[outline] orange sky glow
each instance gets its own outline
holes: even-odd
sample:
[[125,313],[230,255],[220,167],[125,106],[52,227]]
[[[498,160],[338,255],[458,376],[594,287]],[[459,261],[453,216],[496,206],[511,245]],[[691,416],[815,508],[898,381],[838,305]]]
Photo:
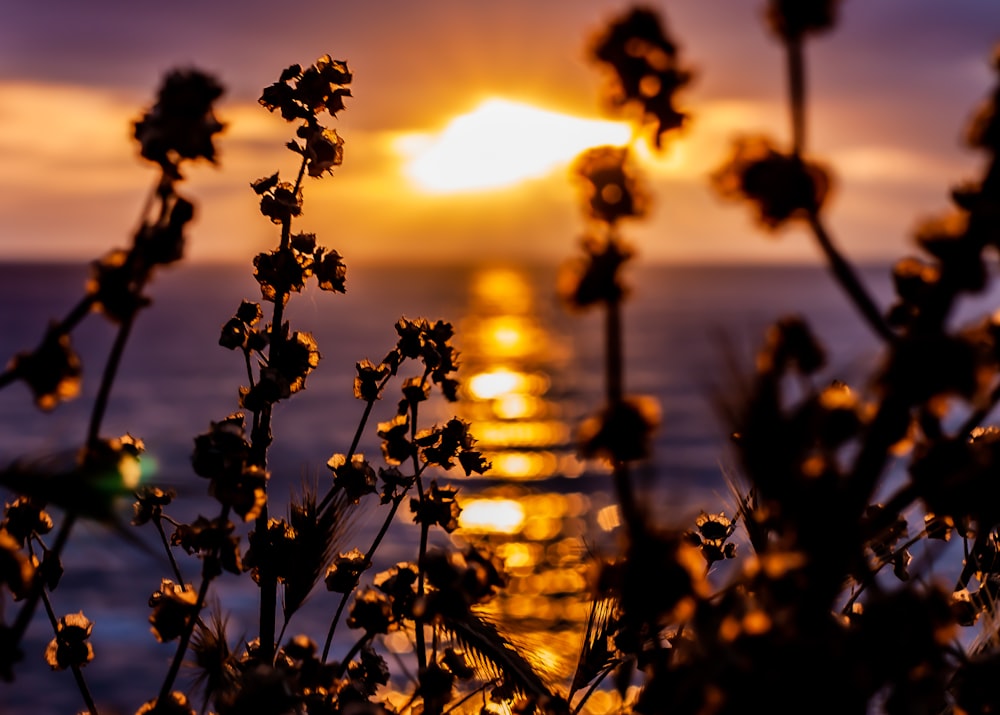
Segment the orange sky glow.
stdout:
[[[442,0],[425,4],[387,2],[340,10],[323,31],[269,16],[263,3],[250,2],[244,17],[234,3],[220,2],[217,32],[170,30],[168,18],[136,15],[111,21],[111,2],[95,2],[95,46],[61,47],[59,29],[30,43],[22,37],[54,27],[22,8],[0,36],[0,173],[0,259],[86,260],[125,243],[155,172],[138,160],[129,125],[150,101],[162,70],[193,64],[216,74],[229,89],[217,112],[228,128],[218,141],[220,164],[190,167],[182,191],[198,203],[187,255],[193,260],[243,261],[274,244],[274,227],[258,213],[249,182],[278,170],[293,173],[295,157],[282,147],[295,130],[256,105],[256,96],[288,63],[308,63],[324,52],[348,61],[355,77],[347,110],[331,123],[345,140],[345,161],[334,177],[306,183],[304,213],[299,226],[355,261],[558,260],[572,251],[584,228],[568,167],[574,155],[591,144],[626,142],[629,129],[600,102],[604,74],[585,58],[588,38],[628,5],[606,1],[484,4]],[[809,46],[811,149],[834,169],[836,181],[828,219],[845,251],[860,260],[881,260],[904,252],[916,222],[947,207],[948,188],[975,172],[979,158],[959,145],[966,119],[990,87],[990,41],[973,42],[965,28],[1000,24],[1000,11],[970,0],[953,3],[950,14],[938,17],[929,0],[887,0],[876,9],[861,0],[844,0],[841,27]],[[691,122],[668,141],[662,155],[645,150],[643,164],[655,199],[651,218],[626,228],[644,258],[653,261],[813,261],[815,249],[795,228],[769,239],[756,231],[746,208],[721,201],[709,188],[707,175],[723,161],[735,134],[763,131],[782,142],[788,135],[780,48],[765,33],[757,0],[677,1],[657,4],[696,79],[680,96]],[[136,38],[151,32],[145,47]]]

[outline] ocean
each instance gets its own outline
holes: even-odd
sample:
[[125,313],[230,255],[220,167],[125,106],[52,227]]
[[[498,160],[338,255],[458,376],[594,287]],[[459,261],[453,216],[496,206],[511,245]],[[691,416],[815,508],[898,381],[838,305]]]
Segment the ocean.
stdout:
[[[323,358],[301,393],[275,407],[270,458],[272,513],[303,480],[329,484],[328,457],[347,450],[364,405],[351,396],[356,361],[381,359],[396,342],[395,321],[401,317],[443,319],[455,324],[464,389],[459,404],[433,401],[423,413],[431,424],[457,415],[471,422],[496,470],[484,477],[451,479],[468,505],[469,520],[455,535],[460,542],[489,531],[482,519],[506,504],[518,526],[496,527],[491,538],[515,566],[519,538],[563,555],[539,561],[507,606],[507,619],[543,630],[553,621],[573,621],[569,602],[531,599],[560,591],[553,586],[526,587],[542,571],[559,576],[562,591],[582,588],[582,551],[613,540],[605,519],[614,510],[605,469],[576,457],[572,435],[581,419],[600,405],[602,390],[602,320],[599,312],[569,313],[555,297],[556,267],[501,265],[350,267],[346,295],[321,292],[312,286],[291,298],[286,315],[292,328],[314,334]],[[660,523],[688,525],[699,511],[732,510],[726,484],[728,429],[717,405],[736,394],[770,323],[791,313],[805,316],[829,352],[824,376],[860,386],[878,360],[878,345],[825,269],[815,266],[639,266],[625,270],[630,291],[624,310],[625,392],[655,398],[662,414],[650,458],[635,470],[651,513]],[[178,501],[167,510],[181,520],[217,512],[203,481],[189,468],[193,437],[237,409],[237,389],[247,378],[241,355],[218,346],[219,330],[243,300],[261,299],[250,266],[183,265],[162,270],[148,290],[154,301],[140,316],[125,353],[103,427],[105,437],[128,433],[145,440],[144,480],[178,490]],[[83,670],[103,712],[131,713],[155,693],[173,653],[173,644],[158,644],[149,631],[147,599],[169,573],[163,554],[135,548],[101,526],[79,524],[65,556],[66,574],[51,599],[58,615],[82,610],[95,624],[92,640],[97,658]],[[79,447],[115,327],[98,315],[90,315],[73,334],[85,370],[81,396],[45,414],[36,409],[21,383],[0,390],[0,463]],[[62,317],[82,293],[87,266],[54,264],[1,264],[0,273],[0,361],[37,344],[48,320]],[[51,673],[41,657],[52,631],[39,607],[13,684],[0,684],[0,713],[73,713],[84,707],[69,673]],[[230,613],[231,634],[254,636],[257,593],[248,580],[225,575],[217,581],[212,599]],[[321,642],[335,601],[321,585],[287,632],[306,632]],[[414,558],[415,529],[403,508],[375,567]],[[373,424],[393,415],[399,388],[390,385],[360,447],[378,465],[381,453]],[[888,267],[872,265],[861,272],[882,306],[892,299]],[[355,526],[358,545],[364,551],[382,517],[379,513]],[[18,610],[4,593],[3,616],[9,622]],[[198,565],[181,559],[186,578],[196,581]],[[155,533],[147,526],[141,537],[155,546]],[[123,519],[130,519],[130,504],[122,503]]]

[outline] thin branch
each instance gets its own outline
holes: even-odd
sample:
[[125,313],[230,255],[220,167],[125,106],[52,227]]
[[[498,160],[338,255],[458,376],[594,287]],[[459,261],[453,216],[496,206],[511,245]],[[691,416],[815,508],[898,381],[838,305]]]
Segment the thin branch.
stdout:
[[801,156],[805,146],[805,131],[806,123],[805,114],[806,101],[805,62],[802,37],[796,36],[787,39],[786,44],[787,51],[789,102],[791,115],[792,137],[792,151],[795,156]]
[[136,311],[132,310],[121,323],[103,372],[102,379],[92,412],[87,435],[87,446],[92,447],[98,442],[101,425],[106,410],[115,378],[128,340],[135,321]]
[[892,344],[897,340],[897,336],[887,324],[880,310],[851,265],[841,254],[834,244],[832,239],[818,215],[814,213],[809,218],[809,225],[819,245],[827,259],[831,271],[875,334],[887,343]]
[[[78,664],[74,663],[70,665],[76,684],[87,707],[88,711],[91,715],[98,715],[98,709],[83,675],[81,668]],[[56,637],[58,638],[58,620],[44,587],[40,593],[40,597]],[[29,540],[28,545],[29,552],[34,558],[34,551]]]
[[[393,498],[390,510],[367,552],[365,556],[365,568],[371,565],[374,555],[388,531],[390,526],[399,507],[409,490],[409,487]],[[342,597],[329,628],[322,655],[322,662],[327,661],[335,630],[338,624],[350,592],[345,592]],[[417,474],[415,481],[420,478]]]
[[[204,557],[201,583],[191,617],[182,634],[175,654],[156,701],[156,710],[165,702],[171,691],[181,666],[196,625],[200,620],[200,613],[204,607],[208,589],[218,572],[218,565],[219,553],[217,549],[210,554]],[[225,523],[229,518],[230,506],[223,506],[221,512],[219,521]],[[214,561],[211,571],[208,565]]]
[[162,525],[162,519],[154,516],[153,521],[160,536],[174,574],[179,584],[184,584],[184,579],[177,562],[173,554],[167,537]]

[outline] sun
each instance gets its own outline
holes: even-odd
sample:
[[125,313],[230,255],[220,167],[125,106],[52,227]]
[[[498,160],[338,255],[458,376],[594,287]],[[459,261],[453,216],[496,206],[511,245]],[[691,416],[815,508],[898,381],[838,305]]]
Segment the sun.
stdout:
[[409,180],[423,191],[430,193],[453,193],[483,191],[512,186],[524,181],[542,177],[567,164],[585,149],[597,145],[625,145],[633,137],[629,123],[581,118],[505,99],[493,98],[484,101],[468,113],[453,119],[437,134],[409,133],[396,139],[395,149],[407,160],[404,171]]

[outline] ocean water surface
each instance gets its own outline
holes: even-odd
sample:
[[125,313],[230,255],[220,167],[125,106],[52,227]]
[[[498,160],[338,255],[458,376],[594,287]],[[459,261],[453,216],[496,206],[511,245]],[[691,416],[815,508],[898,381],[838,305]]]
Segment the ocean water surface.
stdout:
[[[293,329],[313,332],[323,357],[304,391],[274,408],[270,493],[280,516],[288,493],[306,481],[329,485],[328,457],[347,450],[364,406],[351,396],[356,361],[381,359],[396,342],[395,321],[403,316],[452,321],[461,355],[462,400],[454,405],[435,400],[425,412],[429,424],[457,415],[470,421],[495,469],[485,477],[453,479],[466,513],[457,541],[485,541],[500,554],[519,580],[500,608],[507,625],[525,637],[575,638],[582,613],[577,593],[583,589],[586,551],[614,542],[612,501],[604,467],[577,458],[572,436],[581,419],[600,405],[603,375],[602,321],[599,313],[570,314],[556,300],[554,266],[471,265],[440,267],[351,267],[345,296],[308,289],[292,297],[286,315]],[[698,511],[727,509],[727,429],[717,405],[734,397],[770,322],[789,313],[805,316],[829,351],[829,376],[856,385],[877,361],[878,346],[823,267],[639,266],[627,272],[631,291],[624,312],[626,392],[655,397],[662,413],[652,457],[636,471],[651,513],[663,523],[687,523]],[[103,428],[106,437],[130,433],[145,441],[144,480],[178,490],[178,500],[167,511],[182,520],[218,511],[189,462],[194,437],[238,408],[237,388],[247,379],[242,357],[217,345],[221,327],[244,299],[260,300],[249,267],[190,265],[163,270],[149,289],[154,303],[140,315],[124,357]],[[86,523],[77,526],[65,556],[66,574],[52,598],[57,615],[82,610],[95,624],[92,640],[97,656],[84,672],[104,712],[130,713],[155,693],[175,648],[156,642],[149,630],[147,598],[170,573],[162,553],[129,545],[106,528]],[[0,462],[73,450],[80,444],[115,327],[93,314],[73,334],[85,368],[82,396],[46,414],[36,410],[23,384],[0,390]],[[88,270],[83,265],[0,264],[0,361],[37,344],[48,320],[64,316],[81,294]],[[74,713],[83,706],[69,673],[50,673],[41,656],[52,632],[39,608],[14,684],[0,684],[0,713]],[[213,598],[229,613],[231,635],[254,635],[257,593],[248,580],[225,575],[216,582]],[[321,641],[337,600],[321,586],[288,628]],[[415,557],[415,528],[403,510],[376,562],[376,570]],[[381,459],[374,423],[392,416],[399,390],[391,383],[360,446],[377,465]],[[883,306],[891,298],[888,269],[872,266],[863,275]],[[353,536],[364,551],[384,516],[372,504],[373,517],[359,517]],[[180,556],[186,578],[196,582],[199,565]],[[155,548],[155,533],[147,526],[140,537]],[[8,599],[3,604],[6,621],[17,611]],[[342,626],[337,636],[349,644],[352,635]],[[122,503],[123,520],[130,519],[130,504]]]

